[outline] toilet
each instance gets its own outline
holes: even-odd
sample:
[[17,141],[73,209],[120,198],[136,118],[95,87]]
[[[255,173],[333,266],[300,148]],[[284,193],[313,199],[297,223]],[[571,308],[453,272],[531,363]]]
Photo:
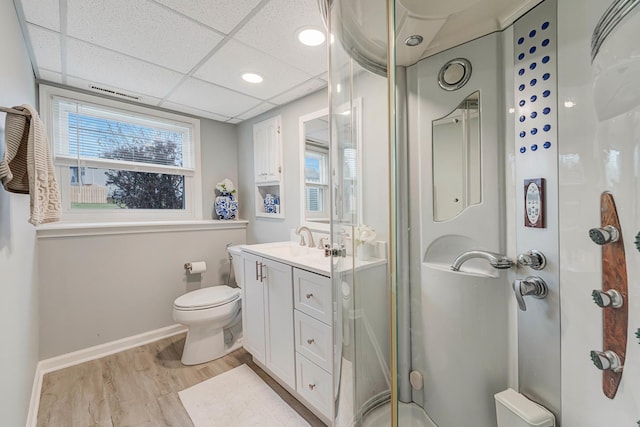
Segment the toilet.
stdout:
[[185,294],[175,299],[173,307],[173,320],[188,327],[187,335],[181,360],[184,365],[192,365],[204,363],[221,357],[241,346],[242,327],[241,318],[241,273],[242,267],[240,246],[232,246],[227,248],[234,271],[238,288],[233,288],[226,285],[221,285],[202,288]]
[[498,427],[555,427],[555,416],[544,407],[530,400],[523,395],[510,388],[494,395],[495,401]]

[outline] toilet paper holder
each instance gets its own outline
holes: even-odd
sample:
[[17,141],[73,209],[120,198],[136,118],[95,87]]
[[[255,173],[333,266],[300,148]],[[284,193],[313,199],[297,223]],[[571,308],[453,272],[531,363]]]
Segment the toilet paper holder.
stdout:
[[190,261],[192,262],[188,262],[184,263],[184,269],[190,274],[196,274],[203,273],[207,269],[205,261]]

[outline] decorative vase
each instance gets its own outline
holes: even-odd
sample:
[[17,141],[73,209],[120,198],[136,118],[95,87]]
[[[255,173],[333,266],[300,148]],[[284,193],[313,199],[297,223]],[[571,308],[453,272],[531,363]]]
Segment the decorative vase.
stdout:
[[264,202],[264,209],[265,213],[272,214],[276,214],[280,213],[280,208],[279,199],[277,195],[271,194],[269,193],[265,195]]
[[216,197],[214,205],[215,205],[215,211],[219,218],[225,220],[235,219],[238,213],[238,202],[236,198],[230,193],[226,192],[222,192],[219,196]]
[[358,244],[356,247],[356,254],[358,260],[361,261],[369,261],[372,257],[371,253],[371,249],[372,249],[371,245],[364,243],[366,244]]

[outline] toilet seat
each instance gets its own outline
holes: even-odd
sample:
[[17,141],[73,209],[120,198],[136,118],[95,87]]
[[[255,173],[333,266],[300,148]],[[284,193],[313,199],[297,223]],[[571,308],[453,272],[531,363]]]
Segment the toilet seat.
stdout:
[[174,308],[181,311],[202,310],[221,306],[237,300],[240,296],[240,289],[223,285],[199,289],[195,291],[189,292],[177,298],[174,303]]

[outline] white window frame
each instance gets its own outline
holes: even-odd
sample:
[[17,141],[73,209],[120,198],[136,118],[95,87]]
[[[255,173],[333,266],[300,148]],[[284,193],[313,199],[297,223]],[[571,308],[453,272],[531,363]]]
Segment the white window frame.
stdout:
[[[307,218],[316,219],[329,219],[330,212],[329,207],[330,204],[329,199],[329,150],[316,149],[312,148],[308,148],[304,150],[304,158],[306,162],[308,152],[314,153],[316,157],[320,160],[320,169],[319,173],[320,177],[320,182],[308,181],[306,178],[306,170],[303,170],[305,192],[304,195],[305,200],[303,201],[305,208],[305,214]],[[311,211],[307,209],[306,196],[307,198],[306,189],[309,188],[316,188],[322,191],[322,211]]]
[[[54,166],[61,194],[62,208],[62,223],[110,222],[153,221],[190,220],[202,220],[202,212],[200,120],[195,118],[153,109],[74,91],[42,84],[39,85],[40,115],[47,128],[50,143],[53,144],[53,114],[52,101],[54,97],[61,97],[80,102],[86,103],[117,110],[122,113],[130,112],[137,115],[142,115],[180,123],[191,127],[192,131],[194,158],[194,173],[190,176],[185,175],[185,208],[180,210],[146,209],[71,209],[71,190],[69,170],[69,163],[63,160],[58,162],[54,159]],[[167,167],[167,171],[162,173],[177,173],[171,171],[171,167]]]

